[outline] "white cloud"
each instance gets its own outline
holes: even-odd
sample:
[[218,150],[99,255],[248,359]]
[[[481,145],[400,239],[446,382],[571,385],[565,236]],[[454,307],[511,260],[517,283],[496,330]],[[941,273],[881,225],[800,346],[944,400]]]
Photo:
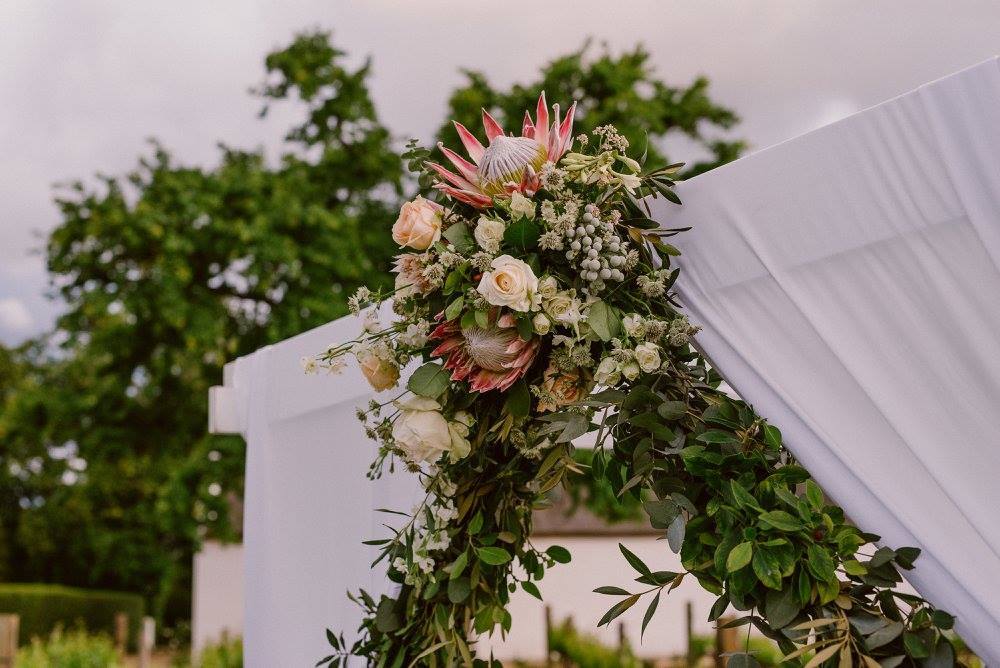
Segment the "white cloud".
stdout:
[[25,305],[21,300],[12,298],[0,298],[0,331],[10,332],[16,334],[22,334],[26,333],[32,329],[34,324],[34,319]]

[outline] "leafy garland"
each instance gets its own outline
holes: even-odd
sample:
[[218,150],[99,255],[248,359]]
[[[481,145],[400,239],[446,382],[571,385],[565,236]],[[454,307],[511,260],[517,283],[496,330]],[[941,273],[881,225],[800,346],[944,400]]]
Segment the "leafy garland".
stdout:
[[[494,118],[483,112],[489,147],[455,124],[472,163],[442,147],[458,174],[427,160],[431,154],[413,143],[405,156],[411,169],[449,198],[448,207],[419,197],[404,206],[392,236],[406,250],[397,263],[393,308],[400,319],[384,327],[371,307],[391,296],[360,290],[352,307],[365,317],[365,334],[305,362],[307,370],[339,370],[352,354],[376,391],[397,387],[401,368],[414,358],[423,360],[400,395],[372,403],[358,414],[380,447],[370,475],[399,462],[419,475],[427,496],[389,538],[373,540],[399,593],[376,600],[363,590],[352,597],[365,612],[358,640],[349,646],[341,635],[326,631],[333,652],[316,665],[340,666],[356,655],[374,666],[490,665],[473,655],[476,636],[512,628],[507,603],[518,587],[537,598],[545,570],[571,559],[558,545],[541,552],[530,542],[532,511],[544,503],[546,493],[575,473],[606,480],[620,497],[635,497],[681,559],[684,572],[655,571],[621,545],[638,585],[628,589],[608,585],[594,591],[619,598],[599,623],[603,626],[645,598],[644,632],[661,598],[688,577],[718,596],[709,620],[717,620],[729,607],[746,612],[732,625],[752,625],[779,644],[788,662],[819,666],[954,665],[954,651],[947,635],[955,619],[920,598],[894,589],[919,554],[916,548],[862,550],[880,538],[851,526],[781,443],[781,434],[743,402],[719,391],[721,379],[688,341],[694,332],[670,292],[679,272],[670,262],[680,252],[664,240],[685,230],[663,228],[652,219],[643,199],[662,197],[679,204],[671,176],[680,165],[651,169],[627,155],[627,142],[609,125],[575,138],[582,151],[570,153],[573,107],[562,122],[556,105],[552,127],[543,94],[533,121],[527,114],[521,137],[505,136]],[[589,472],[574,462],[574,440],[597,432]],[[757,666],[750,652],[729,656],[731,666]]]

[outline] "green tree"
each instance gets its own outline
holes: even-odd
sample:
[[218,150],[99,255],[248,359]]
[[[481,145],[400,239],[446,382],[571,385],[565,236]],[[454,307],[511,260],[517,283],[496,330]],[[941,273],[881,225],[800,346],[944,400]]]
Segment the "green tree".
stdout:
[[[670,86],[658,77],[649,63],[650,55],[641,45],[616,56],[606,49],[592,58],[589,43],[578,51],[555,59],[542,68],[538,79],[529,84],[514,84],[507,90],[496,90],[483,73],[465,70],[466,84],[455,91],[448,100],[449,118],[458,120],[485,142],[485,137],[480,120],[481,109],[487,109],[509,131],[519,132],[525,109],[534,110],[538,95],[544,90],[550,103],[560,102],[564,110],[572,100],[578,101],[576,133],[589,132],[600,125],[613,124],[640,151],[648,144],[651,165],[670,163],[665,153],[665,140],[673,134],[682,134],[709,156],[686,167],[681,177],[690,177],[736,159],[747,146],[742,140],[726,139],[719,133],[734,127],[740,120],[735,112],[714,102],[709,96],[707,77],[699,77],[686,86]],[[438,138],[451,146],[456,144],[455,132],[449,119],[438,132]]]
[[[57,323],[58,346],[35,383],[23,384],[2,416],[4,451],[44,460],[40,471],[29,471],[30,493],[17,519],[18,548],[25,561],[16,577],[139,591],[147,595],[157,612],[186,615],[190,556],[204,530],[232,536],[226,522],[231,494],[241,494],[242,450],[239,439],[205,437],[208,387],[219,383],[224,362],[347,313],[346,299],[359,285],[385,282],[394,244],[385,232],[394,216],[402,171],[387,130],[380,124],[367,89],[370,65],[350,69],[325,32],[299,35],[288,47],[266,56],[267,77],[257,92],[267,105],[290,102],[304,108],[303,121],[288,133],[288,148],[273,167],[261,152],[222,146],[217,168],[207,169],[177,164],[160,144],[126,178],[100,177],[97,187],[78,182],[61,191],[57,200],[63,220],[50,236],[46,251],[54,288],[67,307]],[[86,461],[86,470],[61,480],[66,458]]]

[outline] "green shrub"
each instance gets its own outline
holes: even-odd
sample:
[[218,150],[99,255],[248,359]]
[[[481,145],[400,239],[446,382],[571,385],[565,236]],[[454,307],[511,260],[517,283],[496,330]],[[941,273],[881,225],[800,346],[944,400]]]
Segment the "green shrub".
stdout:
[[563,660],[578,668],[642,668],[645,664],[635,656],[627,646],[620,649],[606,646],[593,636],[581,633],[575,629],[571,620],[567,620],[551,629],[549,636],[549,644],[552,651],[558,653]]
[[200,668],[243,668],[242,639],[238,637],[230,640],[207,646],[200,652],[198,664]]
[[20,616],[20,644],[26,644],[34,637],[46,638],[58,628],[82,628],[92,633],[114,634],[114,622],[116,613],[126,613],[129,619],[129,646],[134,649],[137,645],[144,608],[143,598],[135,594],[83,589],[43,584],[0,584],[0,613],[12,613]]
[[120,665],[118,655],[110,638],[103,635],[92,636],[81,630],[65,633],[58,628],[45,640],[34,636],[29,647],[19,650],[15,668],[116,668]]

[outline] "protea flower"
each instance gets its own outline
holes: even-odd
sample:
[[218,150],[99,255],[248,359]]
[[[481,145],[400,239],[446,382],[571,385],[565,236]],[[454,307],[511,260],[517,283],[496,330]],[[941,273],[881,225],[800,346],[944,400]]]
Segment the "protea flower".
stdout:
[[536,336],[527,342],[518,335],[514,315],[504,314],[493,324],[486,328],[475,326],[462,329],[458,319],[442,322],[432,332],[429,338],[442,341],[432,352],[432,356],[445,358],[444,367],[452,371],[452,380],[469,382],[472,391],[484,392],[496,389],[504,392],[528,371],[539,350],[540,341]]
[[525,112],[521,137],[507,136],[497,121],[484,108],[483,121],[490,146],[484,147],[468,129],[458,122],[454,124],[461,140],[472,161],[466,160],[440,143],[439,148],[457,169],[457,174],[433,162],[427,163],[448,183],[440,182],[434,186],[453,198],[479,208],[491,206],[493,197],[508,195],[515,191],[532,194],[539,188],[538,173],[546,162],[557,162],[572,144],[571,136],[576,103],[571,106],[564,119],[560,121],[560,109],[558,104],[553,105],[553,122],[549,127],[549,113],[543,91],[538,100],[534,123],[529,112]]

